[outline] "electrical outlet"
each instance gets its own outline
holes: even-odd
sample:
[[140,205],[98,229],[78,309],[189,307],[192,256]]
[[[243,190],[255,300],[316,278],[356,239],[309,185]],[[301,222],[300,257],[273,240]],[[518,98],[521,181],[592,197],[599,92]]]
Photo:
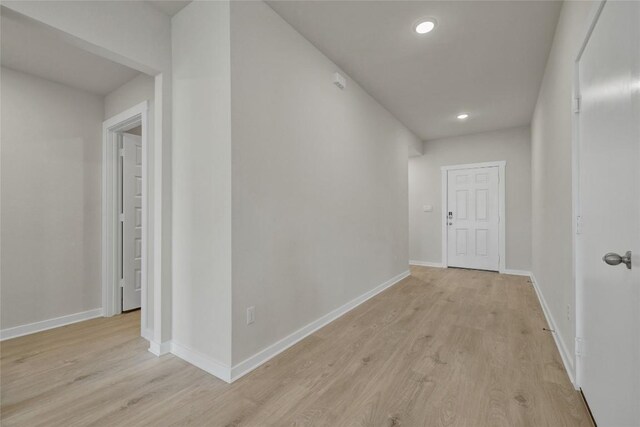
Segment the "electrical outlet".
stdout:
[[571,319],[571,307],[568,303],[566,306],[566,317],[569,322]]
[[247,308],[247,325],[251,324],[255,322],[255,306],[250,306],[252,307]]

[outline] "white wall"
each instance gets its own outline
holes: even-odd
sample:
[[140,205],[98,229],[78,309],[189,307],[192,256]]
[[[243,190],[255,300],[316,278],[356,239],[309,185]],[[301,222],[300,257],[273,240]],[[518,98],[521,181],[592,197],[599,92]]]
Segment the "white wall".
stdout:
[[[291,333],[408,269],[407,161],[408,145],[417,143],[417,138],[349,78],[345,91],[332,85],[332,74],[339,69],[263,2],[231,2],[231,91],[233,150],[233,363],[238,363]],[[256,322],[246,325],[246,308],[255,305]]]
[[[161,72],[170,67],[170,18],[151,5],[141,1],[122,2],[104,1],[66,1],[46,0],[36,1],[4,0],[3,6],[50,26],[67,35],[66,40],[72,43],[78,43],[81,47],[137,70],[151,74]],[[85,43],[90,41],[91,47]]]
[[101,207],[101,133],[103,117],[103,97],[95,95],[2,67],[1,74],[1,265],[1,323],[3,329],[101,308],[100,257]]
[[13,12],[22,14],[36,22],[57,30],[65,40],[81,48],[155,77],[154,142],[148,146],[149,163],[153,169],[149,182],[150,190],[149,194],[150,222],[149,238],[154,242],[149,246],[148,273],[149,285],[161,291],[154,294],[154,326],[151,339],[157,345],[170,339],[171,267],[171,44],[171,19],[145,1],[76,1],[18,1],[4,0],[1,5]]
[[420,139],[416,138],[412,138],[408,143],[408,153],[409,157],[415,157],[420,156],[424,154],[424,147],[423,143]]
[[[409,220],[410,260],[440,264],[442,260],[441,242],[442,224],[441,166],[506,160],[506,268],[529,271],[531,266],[531,168],[530,133],[529,126],[521,127],[456,137],[433,140],[424,143],[424,156],[409,158]],[[433,205],[433,212],[423,212],[423,205]]]
[[173,43],[173,145],[173,191],[174,197],[173,232],[173,341],[179,345],[228,366],[231,364],[231,154],[229,2],[192,2],[172,19]]
[[105,96],[104,101],[104,116],[105,120],[113,117],[132,107],[145,101],[149,101],[149,130],[153,132],[153,125],[154,77],[141,73],[140,74],[120,87]]
[[[532,121],[532,271],[558,329],[557,333],[567,350],[569,358],[573,361],[575,329],[575,290],[572,268],[572,160],[571,152],[572,138],[572,92],[574,63],[587,28],[589,15],[595,2],[564,2]],[[570,318],[566,316],[568,307]]]

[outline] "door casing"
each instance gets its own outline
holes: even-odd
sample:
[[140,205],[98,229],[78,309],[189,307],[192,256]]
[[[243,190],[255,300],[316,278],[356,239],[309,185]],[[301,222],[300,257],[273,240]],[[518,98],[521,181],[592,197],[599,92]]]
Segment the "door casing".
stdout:
[[586,47],[590,36],[604,7],[606,0],[602,0],[594,7],[588,19],[580,47],[575,59],[574,64],[572,99],[572,211],[572,257],[573,277],[575,293],[574,310],[575,331],[574,342],[574,354],[571,355],[573,364],[573,372],[568,373],[576,390],[580,389],[582,381],[580,373],[580,359],[576,354],[580,352],[581,338],[583,334],[583,306],[582,302],[583,296],[583,285],[580,278],[580,265],[578,258],[577,236],[580,228],[580,216],[579,187],[580,173],[579,148],[580,144],[579,135],[579,95],[580,91],[579,80],[579,62]]
[[452,170],[471,169],[480,168],[497,167],[499,175],[499,183],[498,187],[499,193],[499,214],[500,218],[499,227],[499,272],[503,274],[506,270],[506,211],[505,207],[506,177],[505,173],[506,167],[506,161],[489,162],[443,166],[441,167],[442,199],[442,225],[442,267],[448,267],[448,238],[447,215],[448,210],[447,206],[448,202],[448,172]]
[[148,305],[147,274],[148,248],[148,136],[148,103],[145,101],[107,120],[103,124],[102,177],[102,296],[103,316],[108,317],[121,313],[122,309],[120,302],[120,276],[119,272],[120,264],[120,251],[118,233],[120,229],[120,216],[118,199],[120,195],[119,182],[119,153],[118,134],[140,125],[142,129],[142,251],[141,274],[141,335],[148,340],[152,339],[150,331],[148,330],[146,313]]
[[572,91],[572,150],[572,268],[575,296],[575,317],[575,344],[573,358],[573,372],[568,372],[576,390],[580,390],[583,383],[580,353],[584,334],[584,286],[581,275],[581,265],[579,260],[577,236],[580,232],[581,224],[580,185],[580,163],[579,159],[580,151],[579,124],[580,92],[579,66],[582,56],[607,0],[602,0],[594,5],[589,15],[580,46],[574,61]]

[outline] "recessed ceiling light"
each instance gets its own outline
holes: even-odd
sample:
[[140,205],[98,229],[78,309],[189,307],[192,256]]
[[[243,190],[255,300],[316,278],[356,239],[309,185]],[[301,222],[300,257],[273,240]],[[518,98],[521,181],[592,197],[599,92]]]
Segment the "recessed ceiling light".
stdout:
[[468,114],[464,113],[463,114],[459,114],[457,117],[457,119],[462,120],[466,119],[470,116]]
[[434,29],[436,25],[435,20],[429,19],[430,20],[426,20],[422,21],[415,26],[415,29],[416,33],[421,34],[425,34],[430,32]]

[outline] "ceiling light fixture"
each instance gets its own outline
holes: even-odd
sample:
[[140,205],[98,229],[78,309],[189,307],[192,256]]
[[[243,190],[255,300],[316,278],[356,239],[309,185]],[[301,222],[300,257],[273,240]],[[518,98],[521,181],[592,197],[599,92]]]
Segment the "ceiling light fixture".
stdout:
[[435,20],[431,19],[427,19],[418,23],[415,27],[415,29],[416,33],[421,34],[425,34],[430,32],[435,28],[436,24]]
[[469,116],[468,114],[464,113],[463,114],[459,114],[457,117],[457,119],[462,120],[464,120],[468,118]]

